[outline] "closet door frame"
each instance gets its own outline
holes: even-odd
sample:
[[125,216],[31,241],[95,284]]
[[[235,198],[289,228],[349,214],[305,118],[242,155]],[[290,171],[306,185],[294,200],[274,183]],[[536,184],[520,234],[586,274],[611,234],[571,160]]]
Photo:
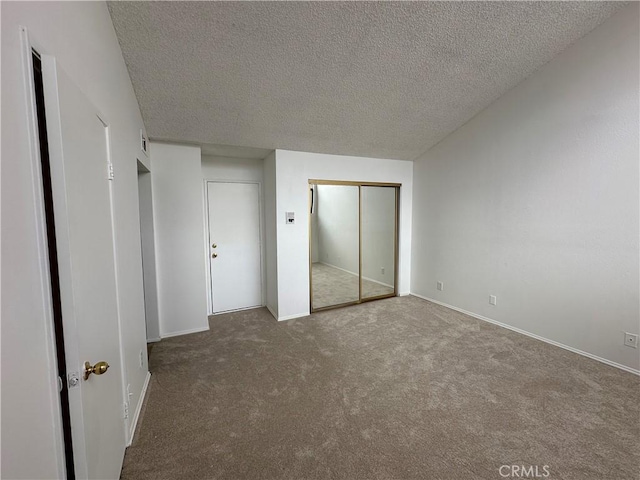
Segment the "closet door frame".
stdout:
[[[308,200],[309,260],[309,277],[310,311],[312,313],[359,304],[372,301],[393,297],[398,295],[399,260],[399,227],[400,205],[400,189],[403,184],[397,183],[354,181],[326,180],[317,179],[308,179],[309,189]],[[314,185],[352,186],[358,187],[358,252],[359,258],[358,262],[359,268],[358,274],[359,286],[359,297],[357,301],[343,303],[316,308],[313,307],[313,279],[312,222],[311,213],[312,203],[318,200],[312,198],[311,192]],[[362,187],[387,187],[394,188],[395,192],[394,249],[394,271],[393,292],[388,294],[380,295],[372,297],[362,298]]]

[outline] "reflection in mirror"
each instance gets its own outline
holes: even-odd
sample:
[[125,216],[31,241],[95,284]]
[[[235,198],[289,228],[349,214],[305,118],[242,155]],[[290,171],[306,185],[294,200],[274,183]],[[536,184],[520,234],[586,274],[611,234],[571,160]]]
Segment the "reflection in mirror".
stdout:
[[315,309],[359,301],[359,186],[335,185],[310,185],[312,198],[311,223],[311,246],[312,308]]
[[395,289],[395,261],[396,187],[362,186],[361,190],[362,266],[362,299],[394,294]]

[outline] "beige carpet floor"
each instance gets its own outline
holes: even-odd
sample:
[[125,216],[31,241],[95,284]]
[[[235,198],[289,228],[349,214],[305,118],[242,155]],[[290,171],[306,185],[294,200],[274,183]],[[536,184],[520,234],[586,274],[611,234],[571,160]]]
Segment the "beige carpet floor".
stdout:
[[122,479],[498,479],[501,465],[538,466],[539,476],[549,470],[549,479],[637,480],[640,472],[639,404],[640,382],[637,376],[413,297],[398,297],[320,313],[287,322],[276,322],[264,308],[210,317],[211,331],[163,340],[155,344],[150,357],[151,381],[133,444],[126,452]]
[[[317,263],[312,263],[312,270],[313,305],[314,309],[334,305],[358,301],[359,299],[359,280],[358,276],[325,264]],[[367,298],[385,295],[393,294],[394,290],[393,287],[389,287],[363,278],[362,283],[362,292],[363,298]]]

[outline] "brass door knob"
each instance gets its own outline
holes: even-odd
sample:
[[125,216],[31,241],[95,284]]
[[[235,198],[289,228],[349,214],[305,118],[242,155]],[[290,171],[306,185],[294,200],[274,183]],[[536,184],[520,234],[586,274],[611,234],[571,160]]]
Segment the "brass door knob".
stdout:
[[217,248],[217,244],[213,243],[212,246],[212,248]]
[[100,375],[104,374],[109,368],[109,364],[105,361],[101,361],[92,366],[89,362],[85,362],[84,366],[83,379],[87,380],[91,374]]
[[218,254],[217,253],[213,253],[212,256],[212,258],[217,258]]

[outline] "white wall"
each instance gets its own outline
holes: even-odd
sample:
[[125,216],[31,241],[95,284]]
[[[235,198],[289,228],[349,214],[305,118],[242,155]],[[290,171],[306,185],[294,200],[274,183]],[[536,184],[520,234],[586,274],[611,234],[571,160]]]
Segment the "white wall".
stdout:
[[317,223],[316,227],[317,239],[318,260],[323,263],[337,267],[359,276],[359,190],[357,186],[334,185],[317,185],[313,217],[316,217]]
[[394,246],[395,228],[395,189],[390,187],[384,187],[364,186],[361,193],[362,197],[362,272],[363,278],[375,281],[393,287],[395,250]]
[[317,189],[317,185],[310,185],[309,187],[312,191],[313,199],[313,210],[310,215],[311,235],[311,253],[312,263],[320,262],[320,254],[319,256],[320,245],[318,227],[318,211],[316,207],[317,203],[317,197],[318,193]]
[[[412,205],[413,163],[408,161],[404,161],[332,155],[280,150],[276,150],[276,207],[275,216],[277,244],[277,275],[278,319],[282,320],[309,315],[309,236],[308,179],[401,183],[399,267],[399,295],[409,294],[410,289]],[[296,221],[294,225],[285,225],[285,214],[288,210],[296,213]]]
[[[27,27],[31,41],[37,45],[42,53],[55,56],[59,64],[110,122],[112,157],[116,174],[113,186],[116,260],[120,317],[122,324],[125,382],[131,384],[131,408],[138,404],[147,372],[137,187],[137,156],[147,163],[139,149],[139,130],[144,126],[106,5],[95,2],[2,2],[0,6],[2,19],[1,33],[2,171],[1,197],[2,211],[2,362],[2,472],[2,478],[63,478],[61,437],[57,428],[59,416],[55,360],[51,334],[51,313],[46,300],[48,296],[48,272],[42,269],[40,255],[43,251],[37,217],[40,200],[35,190],[36,180],[31,157],[19,30],[20,24]],[[139,351],[144,355],[144,367],[139,366]]]
[[[262,276],[261,280],[263,293],[261,297],[266,298],[266,272],[265,229],[263,171],[263,159],[258,159],[214,156],[202,155],[201,165],[203,181],[219,181],[258,183],[260,187],[260,215]],[[211,262],[208,231],[209,227],[208,222],[206,195],[206,187],[203,191],[204,219],[204,240],[205,244],[204,255],[204,261],[207,274],[207,304],[208,314],[212,314],[213,310],[211,287],[210,262]]]
[[265,221],[265,244],[266,284],[266,299],[267,307],[274,317],[278,319],[278,277],[277,238],[276,215],[277,210],[276,175],[276,157],[274,151],[263,160],[263,181]]
[[207,180],[228,181],[238,181],[257,182],[262,183],[263,179],[263,160],[259,159],[223,157],[202,155],[201,164],[203,179]]
[[[415,163],[413,276],[412,292],[495,320],[633,369],[640,368],[639,351],[623,346],[623,331],[639,333],[639,155],[638,142],[639,92],[639,64],[638,3],[626,7],[553,60],[439,144]],[[489,306],[489,295],[497,295],[497,306]],[[436,291],[436,281],[444,281],[444,292]]]
[[143,170],[141,172],[139,165],[138,183],[141,241],[143,264],[144,292],[146,332],[148,342],[160,341],[160,334],[158,310],[157,278],[156,271],[155,246],[155,232],[153,220],[153,201],[151,173]]
[[361,206],[357,186],[333,185],[315,185],[314,211],[311,215],[312,255],[313,261],[337,267],[359,276],[360,267],[360,228],[362,231],[361,254],[363,278],[384,284],[390,287],[394,286],[395,236],[395,218],[396,212],[395,201],[396,189],[392,187],[370,186],[363,186],[361,190]]
[[206,271],[202,253],[203,245],[204,217],[202,185],[201,155],[199,147],[150,142],[150,152],[153,163],[152,182],[154,197],[154,217],[159,306],[160,334],[162,338],[172,336],[208,330],[207,308]]

